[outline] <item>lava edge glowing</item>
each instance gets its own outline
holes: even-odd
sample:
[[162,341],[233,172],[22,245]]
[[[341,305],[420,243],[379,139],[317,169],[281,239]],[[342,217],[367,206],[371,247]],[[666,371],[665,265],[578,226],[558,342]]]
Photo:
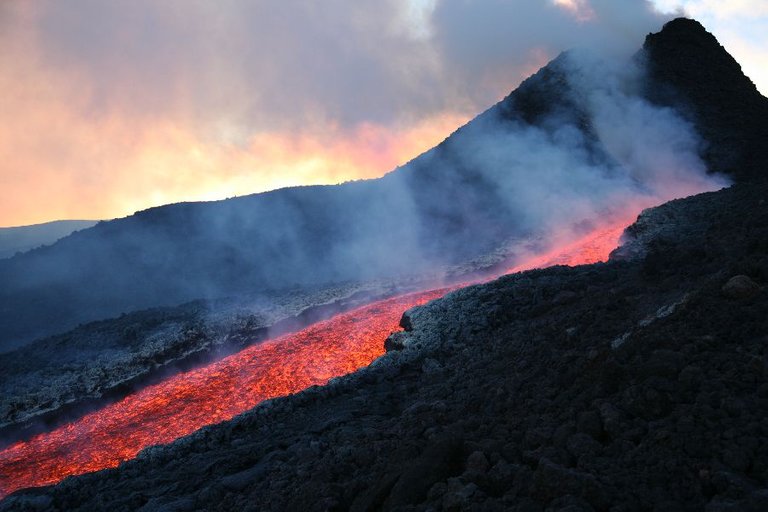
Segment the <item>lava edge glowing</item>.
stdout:
[[[136,456],[145,447],[170,442],[210,424],[228,420],[265,400],[298,392],[310,386],[326,384],[329,379],[353,372],[369,364],[384,353],[383,342],[390,333],[399,329],[399,321],[403,311],[437,298],[463,285],[419,292],[378,301],[312,325],[300,331],[258,344],[206,366],[173,376],[162,382],[145,388],[101,409],[49,432],[40,434],[27,441],[19,441],[0,452],[0,499],[19,489],[54,484],[67,477],[113,467]],[[556,265],[577,265],[604,261],[617,245],[627,223],[626,219],[621,222],[600,226],[579,239],[530,258],[508,270],[513,272]]]

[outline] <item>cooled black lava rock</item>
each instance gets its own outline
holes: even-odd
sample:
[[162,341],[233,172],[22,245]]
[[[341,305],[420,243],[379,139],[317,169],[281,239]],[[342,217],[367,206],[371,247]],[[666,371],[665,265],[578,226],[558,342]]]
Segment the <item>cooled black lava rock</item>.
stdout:
[[650,78],[648,82],[648,95],[655,101],[681,108],[688,114],[705,140],[704,154],[711,170],[730,173],[740,179],[765,179],[768,156],[768,122],[768,99],[762,96],[752,82],[743,74],[737,61],[724,50],[712,34],[708,32],[695,20],[680,18],[667,23],[661,33],[648,35],[644,47]]
[[727,296],[734,299],[751,299],[761,292],[760,286],[747,276],[743,275],[739,275],[731,278],[723,285],[722,292]]

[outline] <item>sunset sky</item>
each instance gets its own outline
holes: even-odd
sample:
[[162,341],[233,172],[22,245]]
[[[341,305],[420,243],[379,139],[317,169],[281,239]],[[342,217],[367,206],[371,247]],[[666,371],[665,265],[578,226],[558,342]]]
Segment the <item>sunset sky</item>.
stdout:
[[742,65],[764,95],[768,90],[768,3],[763,0],[549,0],[378,0],[374,1],[140,0],[0,0],[0,226],[24,225],[58,219],[104,219],[124,216],[148,207],[177,201],[219,199],[292,185],[328,183],[379,176],[438,143],[460,125],[510,92],[519,82],[566,48],[588,45],[627,53],[641,46],[644,37],[681,9],[703,22]]

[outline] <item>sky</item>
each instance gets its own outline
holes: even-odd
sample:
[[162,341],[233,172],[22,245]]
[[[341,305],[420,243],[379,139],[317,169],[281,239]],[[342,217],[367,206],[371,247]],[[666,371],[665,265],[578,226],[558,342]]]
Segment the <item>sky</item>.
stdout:
[[702,22],[742,65],[764,95],[768,90],[768,2],[757,0],[385,0],[358,2],[346,0],[219,0],[68,0],[0,0],[0,226],[24,225],[59,219],[109,219],[153,206],[180,201],[219,199],[295,185],[333,183],[380,176],[442,141],[452,131],[500,99],[562,50],[580,46],[607,48],[628,54],[641,47],[645,34],[659,30],[664,21],[684,12]]

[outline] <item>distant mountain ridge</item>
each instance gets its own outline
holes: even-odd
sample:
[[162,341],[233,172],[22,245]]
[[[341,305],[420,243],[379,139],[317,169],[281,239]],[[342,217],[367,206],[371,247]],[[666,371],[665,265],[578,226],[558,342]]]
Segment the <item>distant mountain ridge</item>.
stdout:
[[95,225],[98,221],[86,220],[60,220],[24,226],[0,228],[0,259],[9,258],[19,252],[24,252],[45,245],[51,244],[75,231],[89,228]]

